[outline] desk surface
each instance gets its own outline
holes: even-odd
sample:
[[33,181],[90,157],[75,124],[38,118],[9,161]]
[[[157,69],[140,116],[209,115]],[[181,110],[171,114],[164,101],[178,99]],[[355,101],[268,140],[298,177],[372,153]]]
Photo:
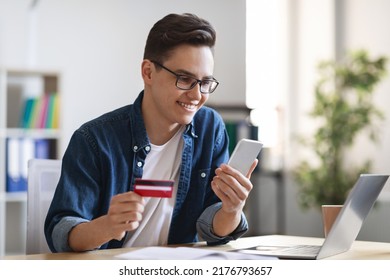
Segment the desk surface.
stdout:
[[[225,245],[208,247],[204,242],[182,245],[184,246],[226,251],[251,247],[261,244],[271,245],[278,244],[292,245],[297,244],[322,245],[323,239],[321,238],[275,235],[266,235],[268,236],[245,237],[232,241]],[[134,250],[137,248],[122,248],[118,249],[99,250],[81,253],[54,253],[29,255],[7,256],[4,259],[13,260],[81,260],[106,260],[115,259],[116,255]],[[327,259],[339,259],[356,260],[385,259],[390,260],[390,243],[375,242],[367,241],[355,241],[349,251],[329,258]]]

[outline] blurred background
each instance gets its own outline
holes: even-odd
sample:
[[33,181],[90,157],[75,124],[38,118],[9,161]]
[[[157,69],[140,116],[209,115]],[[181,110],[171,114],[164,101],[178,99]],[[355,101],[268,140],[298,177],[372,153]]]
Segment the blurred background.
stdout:
[[[0,254],[21,254],[25,251],[26,209],[26,194],[10,194],[6,187],[8,138],[21,138],[14,126],[24,131],[32,127],[24,127],[16,120],[24,111],[24,99],[33,98],[49,91],[57,96],[57,123],[51,127],[39,126],[32,129],[50,129],[35,138],[51,138],[52,157],[61,158],[73,131],[85,122],[115,108],[131,103],[143,88],[140,69],[146,37],[153,24],[168,13],[194,13],[210,21],[217,30],[217,42],[215,56],[215,77],[221,82],[218,90],[210,96],[208,103],[222,114],[230,130],[232,124],[235,131],[233,144],[241,137],[259,138],[265,145],[260,158],[261,163],[253,178],[254,188],[246,207],[250,228],[248,235],[281,234],[323,237],[320,209],[314,207],[302,208],[299,202],[300,188],[292,173],[303,159],[314,165],[318,162],[309,147],[299,144],[298,137],[313,139],[316,128],[323,123],[309,116],[315,101],[315,85],[321,78],[316,66],[323,61],[343,61],[349,51],[364,50],[373,58],[390,57],[390,39],[388,35],[390,0],[218,0],[209,1],[151,0],[138,1],[128,0],[0,0],[0,67],[1,71],[0,108],[0,181]],[[373,143],[365,132],[360,133],[343,154],[346,167],[362,164],[367,160],[372,160],[370,172],[390,174],[390,115],[387,110],[390,104],[390,75],[384,75],[373,90],[372,102],[385,116],[377,125],[378,141]],[[357,239],[389,242],[390,238],[390,188],[388,183]],[[14,101],[12,91],[18,92],[20,98]]]

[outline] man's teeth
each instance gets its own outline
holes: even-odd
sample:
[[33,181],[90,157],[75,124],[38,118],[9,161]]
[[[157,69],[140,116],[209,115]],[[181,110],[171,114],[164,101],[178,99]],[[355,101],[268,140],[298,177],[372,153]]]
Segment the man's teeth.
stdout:
[[180,102],[179,103],[180,105],[188,109],[194,109],[196,106],[192,104],[187,104]]

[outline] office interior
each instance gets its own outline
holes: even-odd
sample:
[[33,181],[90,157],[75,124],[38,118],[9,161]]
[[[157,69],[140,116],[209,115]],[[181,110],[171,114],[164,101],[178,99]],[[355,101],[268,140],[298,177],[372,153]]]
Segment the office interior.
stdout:
[[[215,76],[221,82],[218,90],[209,97],[209,104],[221,109],[221,113],[228,120],[236,118],[248,120],[258,127],[258,137],[265,145],[260,158],[260,167],[252,178],[254,188],[246,206],[250,229],[247,235],[281,234],[318,237],[323,237],[321,214],[317,209],[302,210],[297,201],[297,185],[291,175],[291,170],[307,154],[295,141],[295,135],[310,135],[317,124],[308,116],[314,97],[314,85],[318,78],[316,68],[319,60],[340,59],[347,50],[366,49],[373,56],[390,56],[390,39],[386,29],[390,24],[390,2],[386,0],[215,0],[211,1],[149,0],[142,1],[122,0],[18,0],[0,0],[0,68],[59,72],[61,82],[60,121],[59,158],[65,150],[73,131],[83,123],[106,112],[132,102],[143,87],[140,70],[146,36],[153,23],[168,13],[194,13],[209,20],[217,29],[217,44],[215,50]],[[364,137],[359,138],[346,156],[350,163],[359,163],[368,158],[373,161],[372,173],[390,173],[390,115],[387,108],[390,103],[390,75],[387,75],[375,90],[374,102],[384,112],[385,118],[380,124],[380,142],[374,145]],[[0,218],[2,249],[5,254],[21,254],[25,251],[26,225],[26,200],[7,200],[5,193],[1,197]],[[388,183],[365,223],[357,239],[364,240],[390,242],[390,187]]]

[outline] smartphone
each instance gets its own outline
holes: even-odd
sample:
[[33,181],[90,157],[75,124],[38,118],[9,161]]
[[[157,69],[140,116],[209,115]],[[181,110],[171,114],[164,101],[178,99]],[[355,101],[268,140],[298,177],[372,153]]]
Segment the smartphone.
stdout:
[[241,139],[237,144],[228,162],[228,166],[229,165],[236,169],[246,176],[249,171],[252,164],[259,154],[263,146],[261,142],[255,140],[245,139]]

